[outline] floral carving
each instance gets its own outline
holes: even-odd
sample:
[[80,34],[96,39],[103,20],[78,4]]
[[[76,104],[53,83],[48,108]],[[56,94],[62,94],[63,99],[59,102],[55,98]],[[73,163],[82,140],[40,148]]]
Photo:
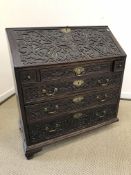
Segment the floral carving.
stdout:
[[[36,121],[41,121],[45,119],[51,118],[55,115],[63,115],[61,114],[66,112],[64,111],[72,111],[81,110],[85,108],[90,107],[94,105],[103,105],[103,101],[105,103],[113,102],[111,101],[116,101],[117,103],[118,97],[117,91],[120,89],[117,89],[113,91],[106,91],[103,93],[104,92],[99,92],[91,94],[86,94],[82,95],[83,99],[83,100],[78,103],[74,103],[73,100],[74,99],[80,96],[75,96],[69,99],[70,98],[66,98],[63,102],[63,100],[58,100],[50,101],[42,103],[29,106],[26,106],[26,112],[27,118],[29,122],[29,123],[33,123]],[[56,104],[58,107],[58,109],[55,108]],[[47,109],[47,111],[44,110]],[[52,112],[53,111],[55,112]]]
[[[110,120],[112,118],[116,117],[116,104],[112,104],[114,105],[109,105],[98,108],[94,108],[86,111],[82,111],[81,116],[80,115],[77,119],[74,114],[71,114],[58,121],[56,120],[55,120],[48,122],[41,122],[34,125],[29,125],[30,136],[30,140],[32,143],[36,143],[58,137],[65,134],[73,131],[73,130],[77,130],[81,128],[89,127],[101,122]],[[74,113],[77,114],[79,113]]]
[[75,92],[79,92],[87,90],[92,90],[96,88],[96,87],[100,88],[103,87],[100,83],[99,85],[98,80],[105,81],[107,80],[105,79],[109,79],[110,80],[106,87],[112,87],[118,85],[120,85],[121,81],[121,78],[122,74],[120,73],[119,73],[112,74],[104,74],[106,75],[100,74],[92,77],[88,77],[81,79],[84,81],[84,85],[79,87],[79,88],[73,85],[73,82],[78,79],[71,80],[73,79],[67,81],[67,80],[64,79],[64,82],[63,79],[58,81],[51,81],[45,84],[37,84],[33,86],[32,85],[23,85],[23,89],[24,99],[25,103],[36,102],[38,99],[38,101],[42,100],[46,100],[50,98],[50,97],[43,93],[42,89],[45,89],[50,92],[53,92],[54,88],[58,88],[58,90],[54,96],[55,97],[60,96],[64,94],[71,94]]
[[120,55],[121,54],[119,50],[112,39],[109,31],[107,31],[107,28],[90,28],[86,27],[88,28],[71,28],[71,32],[64,33],[60,28],[54,29],[29,29],[25,30],[25,29],[17,31],[18,30],[16,30],[18,50],[20,54],[20,58],[22,63],[26,65],[27,64],[50,64],[71,62],[91,59],[95,58],[99,58],[103,57]]

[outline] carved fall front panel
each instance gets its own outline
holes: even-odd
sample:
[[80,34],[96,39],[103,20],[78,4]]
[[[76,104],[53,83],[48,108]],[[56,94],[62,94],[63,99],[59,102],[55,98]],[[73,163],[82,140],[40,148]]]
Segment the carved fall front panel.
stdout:
[[21,30],[17,30],[15,31],[16,35],[16,40],[18,48],[20,55],[21,62],[26,65],[37,64],[50,64],[71,62],[88,60],[89,59],[105,57],[114,56],[118,56],[122,53],[120,51],[114,42],[112,38],[108,28],[107,27],[103,28],[95,28],[93,29],[89,27],[90,28],[70,28],[72,29],[68,31],[70,32],[65,32],[60,28],[54,29],[48,30],[50,29],[35,29]]

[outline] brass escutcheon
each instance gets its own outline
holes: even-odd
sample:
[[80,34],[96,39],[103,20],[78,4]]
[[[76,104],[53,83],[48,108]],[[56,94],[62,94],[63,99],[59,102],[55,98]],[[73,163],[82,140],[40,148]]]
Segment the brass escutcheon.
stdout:
[[81,76],[84,71],[85,71],[84,67],[76,67],[76,69],[75,67],[73,71],[75,72],[76,76]]
[[71,29],[67,27],[66,28],[62,28],[61,30],[63,33],[67,33],[71,32]]
[[81,87],[84,83],[84,80],[75,80],[73,83],[73,85],[77,87]]
[[75,113],[73,116],[74,119],[79,119],[82,115],[82,113]]
[[83,99],[84,101],[84,96],[78,96],[74,98],[73,97],[73,102],[76,103],[78,103],[82,101]]

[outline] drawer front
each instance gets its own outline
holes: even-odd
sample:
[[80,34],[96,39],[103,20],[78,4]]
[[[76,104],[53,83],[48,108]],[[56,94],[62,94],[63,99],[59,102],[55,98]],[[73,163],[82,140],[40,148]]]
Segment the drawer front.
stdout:
[[77,93],[80,92],[87,90],[99,89],[103,89],[108,87],[112,87],[117,85],[120,86],[121,82],[121,75],[123,75],[119,72],[115,72],[117,73],[103,74],[98,74],[100,75],[94,74],[96,75],[83,78],[76,79],[64,80],[63,79],[60,81],[54,81],[42,83],[37,83],[28,85],[24,85],[23,88],[24,99],[25,103],[28,103],[35,102],[43,100],[47,100],[51,98],[57,98],[63,95],[67,94],[71,94],[77,92]]
[[125,66],[125,61],[121,59],[122,60],[118,60],[114,61],[114,72],[116,72],[123,71]]
[[57,137],[58,137],[67,133],[73,132],[73,131],[81,129],[87,127],[92,126],[97,124],[111,119],[115,117],[116,117],[117,107],[117,105],[115,104],[110,104],[112,105],[102,106],[104,107],[94,108],[92,109],[79,112],[70,114],[56,119],[49,122],[42,122],[29,125],[29,129],[30,141],[32,143],[36,143],[50,139]]
[[97,72],[95,71],[100,72],[100,71],[105,72],[110,72],[113,64],[113,62],[97,62],[99,63],[89,64],[78,64],[74,66],[62,67],[57,67],[57,66],[53,68],[49,69],[41,69],[40,72],[41,77],[41,81],[55,79],[61,79],[61,77],[79,77],[84,76],[92,72]]
[[75,77],[79,77],[89,75],[90,73],[101,72],[123,71],[125,63],[126,62],[122,59],[118,59],[120,60],[113,61],[107,62],[109,61],[104,62],[88,63],[72,65],[64,66],[57,66],[50,68],[37,68],[39,67],[32,69],[25,69],[21,71],[20,72],[20,79],[21,83],[27,84],[31,82],[48,81],[52,80],[61,79],[62,77],[66,78]]
[[54,116],[56,115],[57,116],[68,111],[69,112],[77,111],[80,110],[94,106],[98,105],[102,105],[106,103],[115,103],[118,101],[119,97],[119,89],[113,89],[115,90],[110,90],[102,92],[92,92],[92,94],[83,94],[70,97],[58,100],[52,100],[42,103],[34,105],[29,105],[25,107],[26,111],[26,115],[29,123],[31,123],[45,119],[45,120],[49,120]]
[[35,70],[23,70],[25,71],[21,71],[20,74],[20,79],[22,83],[28,83],[33,82],[37,82],[37,71]]

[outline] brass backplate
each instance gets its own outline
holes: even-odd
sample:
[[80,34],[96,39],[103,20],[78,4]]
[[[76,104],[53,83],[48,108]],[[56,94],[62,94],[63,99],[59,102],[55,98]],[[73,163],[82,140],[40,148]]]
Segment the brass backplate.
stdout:
[[84,101],[84,96],[78,96],[74,98],[73,97],[73,102],[76,103],[78,103],[82,101],[83,99]]
[[73,68],[75,69],[73,70],[77,76],[81,76],[81,74],[85,71],[84,67],[75,67],[77,68]]
[[82,113],[75,113],[73,116],[74,119],[79,119],[82,115]]

